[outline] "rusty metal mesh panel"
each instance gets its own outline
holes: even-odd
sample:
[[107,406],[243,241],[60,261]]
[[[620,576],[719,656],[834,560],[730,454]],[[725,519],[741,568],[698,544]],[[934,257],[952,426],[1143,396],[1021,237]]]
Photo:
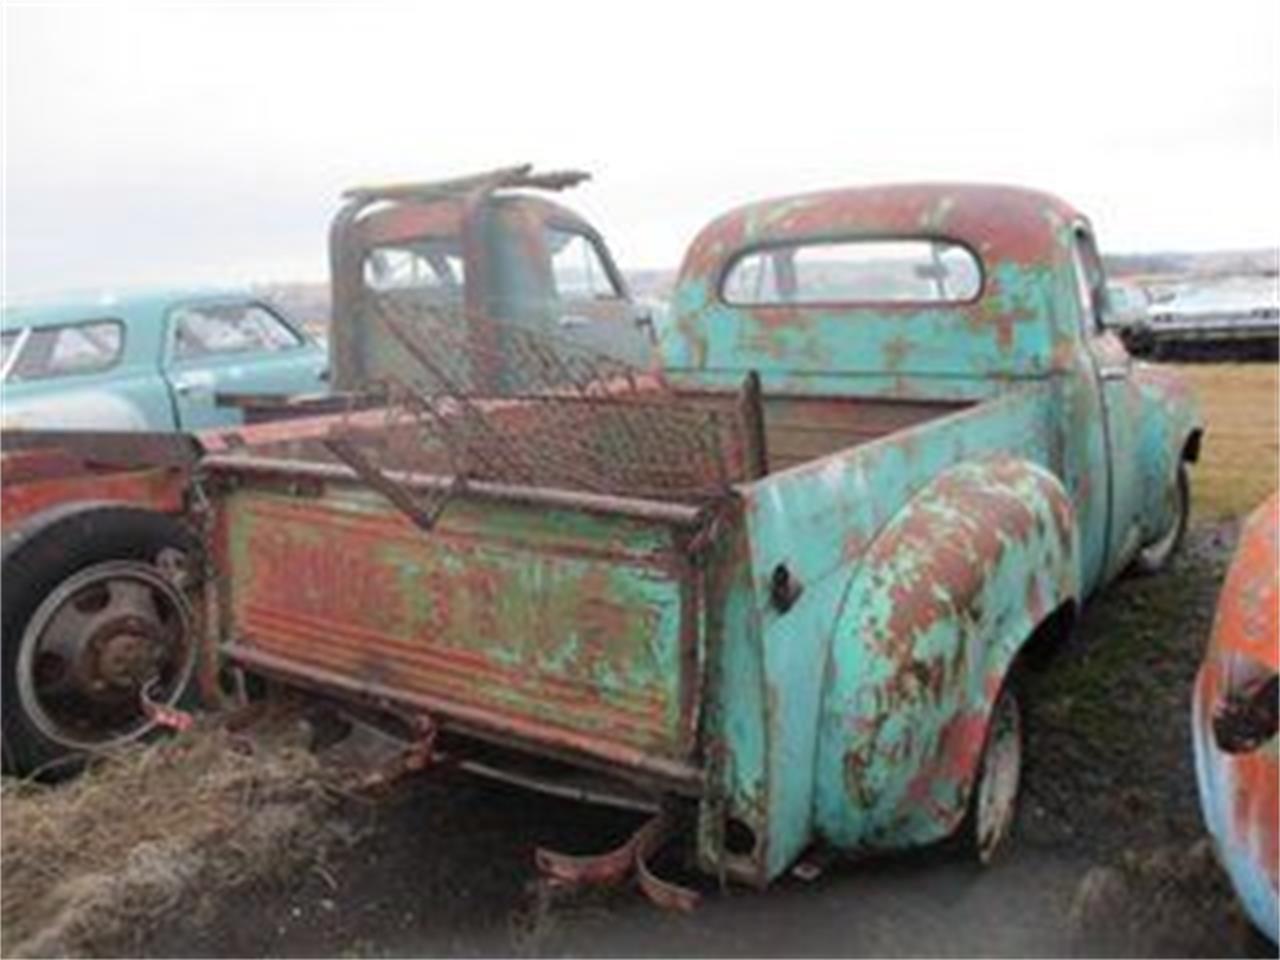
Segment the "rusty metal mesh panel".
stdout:
[[334,431],[331,449],[371,481],[393,479],[403,492],[421,475],[451,478],[454,486],[475,480],[612,495],[647,497],[696,502],[718,498],[726,493],[740,457],[739,425],[732,405],[698,402],[674,393],[653,375],[563,338],[516,326],[467,321],[462,305],[434,304],[385,295],[369,299],[361,319],[377,349],[402,353],[391,363],[378,363],[378,369],[393,370],[378,386],[391,401],[377,426],[345,424]]

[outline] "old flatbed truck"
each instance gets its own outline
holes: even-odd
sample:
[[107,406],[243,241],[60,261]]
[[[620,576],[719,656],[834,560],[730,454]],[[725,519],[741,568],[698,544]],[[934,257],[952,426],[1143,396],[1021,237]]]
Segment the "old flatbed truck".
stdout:
[[[391,409],[242,430],[242,444],[203,459],[218,588],[214,642],[235,668],[395,718],[422,749],[524,784],[690,815],[701,869],[756,885],[768,884],[816,842],[844,851],[897,849],[957,836],[986,861],[1011,825],[1022,753],[1017,681],[1024,660],[1065,633],[1087,596],[1133,565],[1154,571],[1174,554],[1188,518],[1187,462],[1196,460],[1202,431],[1192,399],[1174,374],[1133,362],[1102,322],[1104,278],[1088,221],[1064,202],[1038,192],[990,186],[910,185],[833,191],[751,204],[713,221],[688,249],[652,372],[566,359],[517,384],[486,377],[485,311],[472,308],[442,327],[438,309],[378,301],[347,334],[365,339],[363,377],[393,385]],[[546,854],[542,866],[565,877],[609,876],[629,864],[653,834],[596,861]],[[502,183],[411,195],[426,219],[434,205],[467,206]],[[500,356],[545,359],[547,340],[504,343]]]

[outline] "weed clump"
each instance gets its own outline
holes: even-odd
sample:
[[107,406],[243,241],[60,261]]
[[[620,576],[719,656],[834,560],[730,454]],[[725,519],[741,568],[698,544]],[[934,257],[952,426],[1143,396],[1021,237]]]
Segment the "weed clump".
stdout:
[[322,856],[326,841],[325,823],[332,799],[312,753],[281,738],[248,744],[211,723],[159,744],[130,746],[95,760],[81,777],[59,785],[7,780],[0,791],[0,951],[9,956],[89,955],[127,946],[192,895],[231,888],[253,879],[278,878],[302,861]]

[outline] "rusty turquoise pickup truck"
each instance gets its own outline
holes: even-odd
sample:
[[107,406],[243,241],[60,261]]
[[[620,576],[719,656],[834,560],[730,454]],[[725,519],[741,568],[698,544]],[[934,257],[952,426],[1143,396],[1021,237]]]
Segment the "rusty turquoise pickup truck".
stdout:
[[[1065,636],[1089,595],[1128,569],[1158,570],[1176,551],[1188,517],[1187,463],[1197,460],[1202,430],[1192,398],[1173,373],[1133,362],[1104,324],[1105,280],[1088,219],[1051,195],[995,186],[910,185],[840,190],[755,203],[719,217],[687,250],[654,367],[635,369],[542,334],[510,332],[495,346],[479,308],[441,325],[439,310],[369,309],[358,334],[379,341],[365,376],[385,383],[391,406],[242,430],[234,443],[207,453],[200,468],[217,594],[209,605],[212,644],[229,669],[342,703],[398,733],[420,767],[444,761],[522,785],[654,811],[657,817],[626,845],[595,858],[540,852],[541,868],[562,880],[613,877],[633,868],[654,897],[688,903],[642,862],[671,823],[688,826],[698,867],[710,874],[765,886],[816,844],[849,853],[900,849],[953,838],[985,862],[1011,829],[1022,756],[1018,682],[1023,668]],[[426,191],[409,202],[474,208],[499,185],[469,183],[464,191]],[[473,376],[497,348],[518,382]]]

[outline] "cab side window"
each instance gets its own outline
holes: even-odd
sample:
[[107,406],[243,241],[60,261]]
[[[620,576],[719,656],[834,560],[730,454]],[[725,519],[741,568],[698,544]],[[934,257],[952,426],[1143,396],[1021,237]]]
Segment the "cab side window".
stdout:
[[181,362],[214,356],[255,352],[274,352],[291,349],[301,345],[301,339],[278,318],[261,306],[254,304],[211,304],[179,307],[171,314],[173,326],[173,358]]
[[556,227],[546,227],[545,236],[551,256],[552,271],[556,294],[562,299],[613,300],[621,298],[621,293],[605,265],[604,258],[594,240],[585,234]]
[[1091,235],[1082,228],[1077,228],[1074,233],[1072,246],[1082,335],[1087,338],[1103,333],[1104,328],[1106,301],[1105,276],[1102,265]]

